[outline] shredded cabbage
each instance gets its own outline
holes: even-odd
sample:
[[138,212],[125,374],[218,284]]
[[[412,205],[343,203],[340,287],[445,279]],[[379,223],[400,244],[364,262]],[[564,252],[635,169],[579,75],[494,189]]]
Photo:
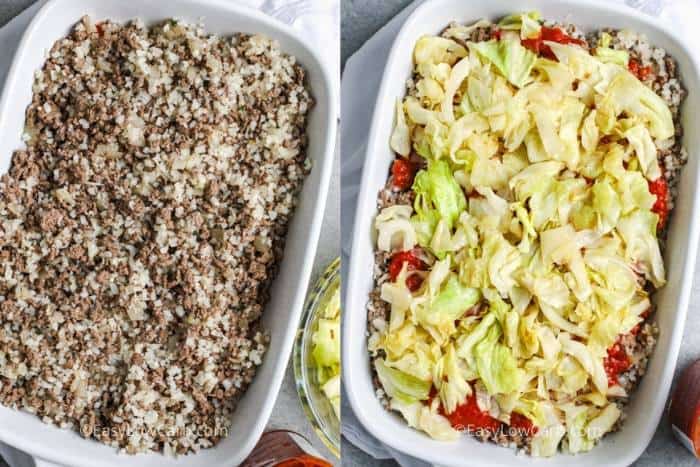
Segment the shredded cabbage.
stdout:
[[428,270],[409,272],[423,280],[418,286],[408,287],[409,269],[405,263],[395,280],[383,281],[380,298],[392,306],[389,319],[368,338],[376,372],[392,408],[401,413],[409,425],[437,439],[452,440],[458,435],[443,414],[451,414],[473,394],[479,409],[506,424],[514,411],[525,416],[538,428],[529,445],[534,456],[551,456],[561,449],[573,453],[588,451],[613,427],[620,416],[617,400],[628,396],[621,386],[609,383],[604,359],[619,337],[633,331],[651,307],[649,290],[665,285],[666,277],[657,234],[659,218],[652,210],[656,200],[647,183],[661,177],[657,146],[675,133],[670,109],[656,93],[627,71],[628,53],[612,49],[605,34],[593,52],[575,45],[545,42],[557,60],[539,57],[521,45],[520,39],[539,38],[542,23],[537,13],[517,13],[498,22],[499,37],[476,43],[468,41],[475,27],[493,26],[486,20],[470,26],[451,26],[442,37],[422,36],[413,51],[417,84],[397,107],[391,146],[401,156],[413,149],[427,161],[413,183],[414,204],[385,207],[376,218],[377,248],[382,251],[418,250]]
[[474,347],[474,356],[476,361],[477,369],[480,378],[491,395],[511,393],[519,389],[524,378],[524,370],[518,368],[516,361],[508,347],[498,342],[502,334],[499,325],[493,325],[484,338]]
[[419,244],[424,247],[429,248],[432,237],[439,220],[444,220],[447,228],[452,229],[460,214],[466,207],[466,199],[460,187],[452,174],[452,170],[446,161],[430,161],[427,168],[418,172],[413,185],[413,190],[416,195],[414,206],[416,214],[412,218]]
[[390,144],[392,149],[396,152],[406,157],[410,154],[411,145],[410,140],[409,129],[406,122],[403,104],[399,101],[397,101],[396,108],[396,121]]
[[539,36],[541,28],[539,12],[533,11],[531,12],[509,15],[501,19],[498,24],[499,28],[505,30],[516,30],[520,31],[520,37],[523,39],[533,38]]
[[328,398],[336,416],[340,417],[340,338],[340,290],[336,289],[324,305],[321,318],[319,318],[317,327],[312,334],[312,356],[316,366],[316,378],[323,394]]
[[629,55],[627,51],[623,50],[615,50],[610,47],[612,37],[607,33],[601,34],[601,39],[598,46],[595,50],[595,54],[600,61],[610,63],[614,63],[626,68],[627,68],[629,61]]
[[521,45],[519,40],[501,40],[499,41],[494,41],[471,43],[470,47],[494,65],[500,72],[510,83],[519,88],[523,87],[530,79],[530,73],[537,59],[536,55]]

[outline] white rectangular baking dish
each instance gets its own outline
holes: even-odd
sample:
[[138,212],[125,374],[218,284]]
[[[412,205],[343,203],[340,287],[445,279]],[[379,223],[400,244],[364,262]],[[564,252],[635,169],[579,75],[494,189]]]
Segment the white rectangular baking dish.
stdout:
[[285,254],[263,318],[264,326],[271,334],[270,347],[254,381],[238,405],[228,437],[211,449],[203,450],[193,455],[170,458],[155,453],[132,456],[119,455],[115,449],[94,441],[85,440],[75,433],[45,424],[33,415],[0,406],[0,440],[41,459],[70,467],[117,467],[125,465],[145,467],[231,467],[239,464],[252,449],[266,424],[280,388],[295,336],[314,258],[331,174],[337,121],[337,111],[332,92],[332,79],[316,51],[291,28],[257,11],[232,1],[218,0],[160,0],[138,1],[108,0],[51,0],[37,14],[25,32],[10,69],[0,103],[0,174],[8,170],[13,150],[23,146],[21,139],[25,109],[31,101],[33,72],[42,66],[47,52],[56,40],[66,35],[74,24],[86,13],[97,20],[108,19],[119,21],[140,17],[146,24],[176,16],[195,23],[201,20],[207,32],[225,35],[237,32],[262,33],[280,41],[282,50],[295,56],[307,72],[308,82],[316,103],[310,115],[308,126],[308,154],[313,162],[313,168],[305,184],[287,236]]
[[[395,40],[386,65],[374,112],[356,214],[347,286],[343,331],[343,379],[352,408],[365,428],[381,441],[398,450],[431,463],[448,466],[506,466],[511,465],[587,467],[592,465],[627,466],[639,457],[651,439],[662,413],[672,380],[685,320],[697,249],[700,182],[698,114],[692,111],[700,104],[700,86],[698,68],[689,51],[670,30],[651,18],[622,5],[593,1],[557,0],[467,2],[460,0],[431,0],[418,7],[406,21]],[[571,22],[588,29],[606,27],[629,28],[647,35],[651,43],[663,47],[676,58],[688,95],[683,112],[684,144],[691,157],[681,176],[680,193],[671,222],[666,257],[668,284],[655,297],[658,308],[657,318],[660,331],[658,342],[647,372],[628,407],[628,417],[622,430],[605,438],[603,442],[588,453],[576,455],[559,455],[549,459],[536,459],[517,455],[512,450],[477,441],[465,434],[455,443],[438,442],[411,428],[398,416],[383,409],[375,396],[366,347],[366,305],[373,283],[374,248],[372,230],[378,192],[384,186],[393,156],[389,144],[396,99],[404,95],[404,83],[411,73],[413,46],[421,35],[438,33],[451,21],[470,23],[482,18],[494,19],[513,12],[535,9],[540,11],[544,17]]]

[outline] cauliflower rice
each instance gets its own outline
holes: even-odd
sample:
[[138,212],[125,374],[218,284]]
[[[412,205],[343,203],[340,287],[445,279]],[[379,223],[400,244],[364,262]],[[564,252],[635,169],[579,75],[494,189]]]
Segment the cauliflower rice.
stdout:
[[139,23],[94,22],[85,16],[67,36],[54,44],[42,69],[36,72],[32,101],[26,112],[26,148],[14,152],[9,172],[0,179],[0,404],[35,414],[42,420],[131,453],[154,450],[168,454],[187,453],[215,445],[229,430],[236,404],[251,382],[267,348],[268,338],[259,321],[282,254],[287,226],[310,164],[306,158],[306,116],[313,103],[305,84],[304,70],[271,39],[258,35],[211,36],[195,26],[172,20],[148,28]]

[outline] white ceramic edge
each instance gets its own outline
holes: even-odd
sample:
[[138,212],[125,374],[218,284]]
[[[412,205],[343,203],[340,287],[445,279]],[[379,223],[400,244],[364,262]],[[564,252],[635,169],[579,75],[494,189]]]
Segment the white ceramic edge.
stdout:
[[[377,193],[371,189],[371,180],[374,167],[373,158],[369,157],[378,147],[387,145],[386,141],[378,141],[378,123],[380,119],[391,118],[378,112],[391,89],[401,86],[400,82],[391,82],[387,79],[398,54],[404,52],[397,48],[406,36],[412,34],[412,25],[438,3],[443,0],[428,0],[414,11],[407,19],[395,39],[390,52],[373,112],[365,160],[356,210],[347,289],[345,297],[346,309],[357,310],[354,314],[346,313],[343,325],[343,378],[351,407],[363,426],[377,439],[395,449],[433,464],[453,465],[450,461],[446,461],[439,452],[426,451],[419,445],[412,444],[379,430],[372,422],[372,416],[379,416],[375,413],[369,413],[363,400],[359,399],[351,387],[369,378],[365,370],[367,356],[366,349],[357,350],[357,340],[366,341],[365,333],[357,333],[359,320],[366,328],[366,304],[368,299],[362,287],[356,286],[368,272],[359,269],[358,256],[371,253],[362,249],[362,237],[369,235],[375,210],[370,217],[365,211],[366,207],[375,205]],[[683,279],[679,299],[678,320],[673,328],[669,352],[665,356],[663,372],[654,406],[649,411],[649,421],[644,430],[644,436],[628,450],[625,457],[608,461],[608,467],[629,465],[639,457],[651,440],[663,412],[672,381],[683,333],[692,283],[698,244],[700,205],[700,187],[695,188],[685,263],[683,269]],[[632,17],[667,35],[679,45],[689,57],[694,74],[700,74],[697,63],[674,32],[663,23],[655,23],[653,18],[620,4],[593,0],[586,2],[572,0],[568,3],[580,3],[581,7],[593,6],[624,17]],[[479,459],[465,460],[462,465],[478,465]],[[391,416],[385,410],[380,416]],[[513,11],[519,10],[514,3]],[[696,175],[696,180],[700,179],[700,175]],[[517,462],[515,455],[512,461]]]
[[57,464],[38,458],[34,457],[33,459],[34,463],[34,467],[62,467],[58,464]]
[[[291,308],[291,320],[285,336],[281,351],[275,362],[272,379],[269,384],[269,392],[261,408],[253,429],[249,432],[246,443],[234,453],[225,465],[236,465],[243,461],[253,448],[263,431],[276,401],[290,356],[312,269],[321,228],[332,171],[338,112],[333,90],[331,86],[332,80],[328,68],[312,45],[293,28],[277,19],[249,6],[223,0],[195,0],[199,3],[207,3],[246,16],[259,23],[263,23],[295,39],[304,47],[315,62],[320,72],[328,100],[327,104],[329,109],[325,124],[326,134],[323,143],[323,163],[316,162],[316,166],[322,166],[313,215],[313,220],[309,228],[306,245],[306,254],[298,274],[298,286]],[[96,459],[82,459],[77,453],[54,452],[24,433],[14,432],[10,426],[7,430],[0,422],[0,440],[35,457],[38,467],[43,463],[49,465],[53,463],[69,466],[95,467]],[[0,115],[7,114],[9,102],[8,97],[18,77],[16,70],[38,25],[51,10],[63,2],[73,0],[50,0],[40,8],[27,27],[16,51],[10,68],[8,72],[0,101]],[[128,462],[128,457],[123,457],[124,464]],[[164,11],[164,19],[168,15]]]

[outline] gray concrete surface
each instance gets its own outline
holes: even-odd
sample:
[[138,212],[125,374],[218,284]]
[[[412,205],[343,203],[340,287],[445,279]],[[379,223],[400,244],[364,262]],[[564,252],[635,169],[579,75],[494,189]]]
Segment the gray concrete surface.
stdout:
[[[295,387],[292,365],[289,363],[284,381],[267,428],[288,428],[304,434],[321,453],[329,460],[335,459],[318,438],[311,427],[302,410]],[[333,176],[324,217],[321,236],[314,265],[311,284],[313,284],[316,278],[339,253],[340,232],[339,227],[339,201],[340,197],[338,155],[336,154]],[[35,0],[0,0],[0,26],[5,24],[25,8],[32,4]],[[9,467],[5,463],[0,457],[0,467]],[[0,54],[13,52],[0,50]]]
[[34,0],[0,0],[0,26],[2,26],[19,13],[34,2]]
[[379,29],[413,0],[342,0],[341,35],[341,64],[344,64],[348,57]]
[[[295,385],[291,360],[288,365],[284,381],[267,428],[283,428],[292,429],[305,435],[308,439],[312,440],[312,444],[321,451],[328,460],[336,460],[317,437],[305,416],[301,407]],[[311,287],[315,280],[325,269],[327,265],[339,255],[340,227],[339,223],[340,177],[338,155],[336,153],[333,176],[326,206],[323,224],[312,276]]]
[[[342,63],[379,29],[413,0],[343,0],[341,21]],[[679,467],[698,466],[698,461],[673,438],[667,417],[665,415],[658,427],[653,439],[644,453],[634,465],[638,467],[654,467],[658,466]],[[684,336],[676,374],[692,361],[700,357],[700,342],[697,338],[700,332],[700,305],[695,305],[700,302],[700,274],[696,274]],[[398,465],[392,461],[379,461],[372,459],[361,451],[345,441],[343,447],[343,466],[389,467]],[[700,257],[697,264],[700,266]]]

